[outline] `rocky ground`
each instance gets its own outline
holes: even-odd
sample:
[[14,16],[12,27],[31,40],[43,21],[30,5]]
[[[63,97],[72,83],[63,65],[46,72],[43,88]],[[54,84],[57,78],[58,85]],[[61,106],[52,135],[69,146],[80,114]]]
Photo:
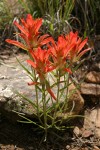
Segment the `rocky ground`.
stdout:
[[[80,90],[80,94],[84,100],[85,103],[83,108],[81,112],[84,117],[80,118],[74,122],[74,126],[75,126],[73,130],[70,129],[61,133],[58,133],[59,136],[56,136],[56,135],[53,131],[49,133],[48,139],[45,143],[44,141],[44,137],[43,133],[35,131],[34,126],[30,125],[21,124],[17,122],[18,118],[18,116],[11,110],[17,110],[17,111],[25,113],[26,116],[30,116],[32,115],[32,111],[27,111],[27,106],[28,106],[23,100],[16,96],[15,91],[17,90],[21,92],[26,94],[27,96],[34,97],[34,93],[30,93],[32,87],[28,87],[28,90],[27,87],[27,82],[31,80],[26,75],[24,70],[22,70],[20,66],[16,60],[16,55],[20,61],[25,64],[25,60],[27,57],[27,55],[23,53],[19,53],[15,54],[17,52],[11,54],[11,51],[7,50],[7,52],[3,51],[0,53],[0,150],[99,150],[100,148],[100,63],[99,59],[100,55],[100,52],[98,52],[97,56],[92,58],[92,61],[87,61],[81,69],[75,74],[77,78],[78,81],[80,81],[81,77],[85,75],[84,82],[82,82]],[[23,105],[25,107],[20,107]]]

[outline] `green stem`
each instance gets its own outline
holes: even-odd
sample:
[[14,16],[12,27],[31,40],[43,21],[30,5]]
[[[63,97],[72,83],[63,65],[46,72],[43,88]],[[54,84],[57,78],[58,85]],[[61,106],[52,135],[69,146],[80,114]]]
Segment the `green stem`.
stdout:
[[[39,120],[41,124],[42,126],[43,124],[40,117],[39,107],[39,103],[38,94],[38,90],[37,85],[35,85],[35,89],[36,97],[36,101],[37,111],[37,115]],[[34,69],[34,76],[35,82],[37,82],[36,73]]]
[[[35,85],[36,100],[37,110],[37,114],[39,118],[39,103],[38,96],[38,92],[37,85]],[[34,74],[35,82],[37,82],[36,75],[36,73],[34,69]]]
[[[69,84],[70,74],[68,72],[67,81],[66,87],[66,91],[65,98],[66,96],[65,102],[65,106],[64,111],[66,112],[68,105],[68,96]],[[71,60],[69,67],[72,71],[72,64],[73,64]]]
[[52,123],[52,126],[56,125],[55,124],[55,120],[57,116],[56,117],[57,110],[59,106],[59,99],[60,85],[60,71],[58,69],[57,74],[57,98],[55,108],[54,115]]
[[[61,108],[62,112],[61,111],[62,114],[66,113],[66,112],[68,105],[68,94],[69,80],[69,76],[70,78],[69,74],[68,72],[67,77],[65,76],[67,75],[64,75],[64,79],[65,83],[64,81],[64,87],[66,87],[65,96],[65,98],[63,104]],[[62,123],[64,118],[62,116],[62,119],[60,121],[60,126]],[[67,80],[66,81],[66,79],[67,79]]]
[[69,82],[69,72],[68,74],[66,87],[66,94],[65,97],[66,95],[65,103],[68,103],[68,94]]
[[57,106],[59,102],[59,97],[60,85],[60,73],[61,72],[57,71]]
[[43,84],[42,87],[42,97],[43,107],[44,121],[45,135],[45,142],[47,138],[47,120],[46,107],[46,99],[45,88],[45,84]]

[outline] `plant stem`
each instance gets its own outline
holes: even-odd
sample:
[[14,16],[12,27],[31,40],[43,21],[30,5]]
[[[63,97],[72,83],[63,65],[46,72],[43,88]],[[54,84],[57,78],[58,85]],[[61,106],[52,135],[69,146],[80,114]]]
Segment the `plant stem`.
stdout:
[[[40,117],[39,106],[40,108],[39,103],[38,94],[38,90],[37,85],[35,85],[35,89],[36,97],[36,101],[37,111],[37,115],[39,120],[41,124],[42,126],[43,124]],[[34,69],[34,76],[35,82],[37,82],[36,73]]]
[[[62,112],[61,111],[62,114],[66,113],[66,112],[68,105],[68,96],[69,82],[69,76],[70,78],[69,74],[68,72],[67,76],[67,78],[65,74],[64,77],[64,87],[66,87],[65,96],[65,100],[64,98],[63,104],[61,108]],[[62,116],[62,119],[60,121],[60,126],[62,123],[64,118]],[[64,91],[63,90],[63,92],[64,92]]]
[[66,87],[66,94],[65,97],[66,95],[65,103],[68,103],[68,93],[69,81],[69,72],[68,74]]
[[57,71],[57,106],[59,102],[59,96],[60,84],[60,71]]
[[[35,85],[35,87],[36,99],[37,111],[38,117],[39,115],[39,103],[38,96],[38,92],[37,85]],[[34,69],[34,74],[35,82],[37,82],[35,70]]]
[[56,115],[59,104],[59,98],[60,86],[60,71],[58,69],[57,74],[57,99],[55,107],[54,115],[53,119],[54,118],[52,122],[52,126],[55,125],[55,120],[57,116]]
[[[68,72],[67,79],[66,89],[66,93],[65,98],[66,96],[65,101],[65,106],[64,111],[66,112],[68,105],[68,101],[69,97],[68,99],[68,94],[69,90],[68,92],[69,88],[69,84],[70,74]],[[71,61],[69,66],[72,71],[72,61]]]
[[44,121],[45,135],[45,142],[47,138],[47,120],[46,107],[46,101],[45,88],[45,84],[43,84],[42,87],[42,97],[43,107]]

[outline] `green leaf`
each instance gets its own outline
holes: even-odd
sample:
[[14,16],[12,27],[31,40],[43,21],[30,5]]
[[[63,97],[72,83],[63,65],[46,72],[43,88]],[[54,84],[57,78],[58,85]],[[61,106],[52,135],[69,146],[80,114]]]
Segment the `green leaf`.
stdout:
[[33,75],[23,64],[19,61],[17,57],[16,58],[17,60],[20,65],[29,75],[29,76],[33,82],[34,75],[33,77]]
[[37,108],[36,104],[30,99],[25,96],[22,94],[18,92],[16,92],[18,95],[19,96],[26,100],[27,101],[35,108]]

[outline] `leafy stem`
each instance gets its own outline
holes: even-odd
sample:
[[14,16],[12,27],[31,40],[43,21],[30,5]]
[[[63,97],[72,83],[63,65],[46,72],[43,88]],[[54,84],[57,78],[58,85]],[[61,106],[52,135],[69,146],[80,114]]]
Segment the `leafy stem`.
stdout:
[[45,142],[47,138],[47,119],[46,106],[46,97],[45,88],[45,84],[42,84],[42,97],[43,107],[44,121],[45,135]]

